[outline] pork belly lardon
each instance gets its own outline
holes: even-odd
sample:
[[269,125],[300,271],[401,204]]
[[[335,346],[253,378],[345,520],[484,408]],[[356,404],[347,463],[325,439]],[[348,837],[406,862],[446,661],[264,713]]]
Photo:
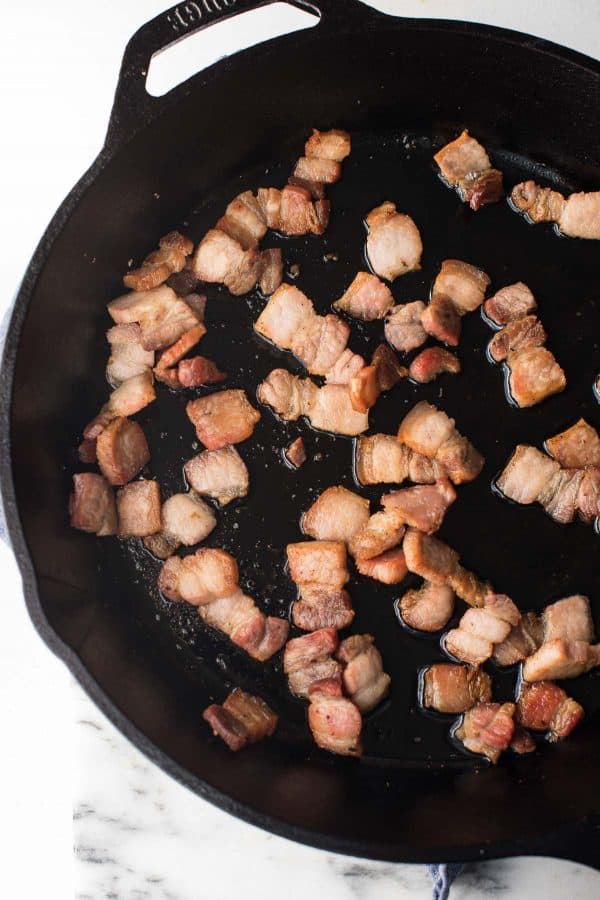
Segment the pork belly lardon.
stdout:
[[298,588],[298,600],[292,605],[292,619],[295,625],[305,630],[313,631],[328,627],[340,629],[349,625],[354,617],[354,612],[349,594],[343,589],[350,577],[346,565],[346,548],[343,541],[317,540],[287,545],[287,556],[290,576]]
[[222,507],[234,500],[248,495],[249,487],[249,474],[246,465],[235,447],[229,445],[219,449],[202,451],[184,464],[184,474],[191,489],[197,494],[215,499]]
[[342,695],[342,689],[338,680],[333,678],[326,678],[312,683],[309,690],[310,705],[308,711],[308,724],[316,744],[321,748],[340,755],[359,756],[362,751],[361,739],[362,717],[358,707],[350,700]]
[[375,435],[359,437],[355,446],[354,464],[356,476],[362,485],[384,484],[401,484],[408,479],[417,484],[433,484],[437,479],[445,477],[445,472],[435,460],[414,451],[391,435],[375,434]]
[[189,402],[186,407],[188,417],[194,426],[198,438],[208,450],[217,450],[244,441],[252,435],[255,425],[260,419],[260,414],[249,402],[244,390],[232,389],[214,393]]
[[408,590],[399,600],[398,609],[403,622],[412,629],[428,632],[440,631],[447,623],[453,614],[455,602],[455,593],[449,584],[432,582],[425,580],[420,588]]
[[582,706],[567,695],[565,691],[557,685],[550,681],[541,681],[531,684],[522,682],[517,703],[516,721],[525,727],[535,731],[548,732],[549,739],[554,742],[568,736],[583,718],[585,714]]
[[95,534],[100,537],[114,535],[117,531],[118,524],[115,498],[113,489],[109,482],[101,475],[94,473],[87,472],[73,475],[73,490],[69,499],[69,507],[70,523],[73,528]]
[[204,710],[203,717],[211,727],[215,735],[221,737],[231,751],[236,752],[273,734],[277,726],[278,717],[262,698],[247,693],[236,687],[228,696],[222,704],[212,704]]
[[394,306],[386,317],[384,328],[384,333],[387,341],[398,351],[406,353],[421,346],[427,339],[427,333],[422,323],[422,317],[425,310],[425,305],[422,301],[418,300]]
[[456,492],[447,478],[443,478],[430,486],[426,485],[403,489],[383,495],[381,502],[385,510],[396,509],[401,513],[406,524],[427,533],[431,534],[439,529],[443,521],[446,511],[456,498]]
[[172,555],[181,545],[192,546],[202,541],[213,531],[217,523],[216,517],[212,508],[193,492],[174,494],[163,503],[161,513],[161,531],[144,538],[144,544],[151,553],[158,558],[165,559]]
[[449,186],[455,188],[460,198],[476,211],[486,204],[498,201],[503,195],[503,173],[492,166],[485,148],[464,129],[457,138],[443,147],[434,156],[444,180]]
[[375,708],[388,694],[391,681],[390,676],[383,671],[383,664],[381,655],[374,644],[374,638],[368,634],[350,636],[341,642],[336,653],[336,658],[343,663],[342,681],[345,692],[359,709],[362,714],[366,714]]
[[135,323],[115,325],[106,332],[106,337],[111,349],[110,356],[106,368],[106,378],[110,385],[115,388],[132,377],[151,371],[154,365],[155,355],[154,350],[146,350],[142,344],[142,332],[139,324]]
[[341,297],[333,304],[334,308],[342,311],[353,317],[366,321],[371,321],[384,318],[394,304],[393,296],[388,286],[376,276],[368,272],[360,271]]
[[483,312],[488,321],[494,326],[503,327],[514,321],[530,315],[537,309],[537,303],[533,294],[527,285],[522,282],[517,282],[501,289],[494,295],[486,300],[483,306]]
[[398,435],[399,442],[406,445],[412,450],[437,462],[455,485],[474,480],[480,473],[484,464],[484,459],[465,437],[456,430],[454,420],[431,404],[421,401],[406,415],[399,426]]
[[326,679],[334,679],[341,685],[342,664],[332,657],[339,645],[339,639],[336,629],[327,627],[288,641],[283,654],[283,670],[287,677],[290,691],[297,696],[307,699],[312,683]]
[[[448,259],[444,261],[432,287],[430,302],[422,313],[421,324],[427,334],[450,346],[457,346],[460,340],[461,328],[461,318],[481,306],[490,280],[489,276],[482,270],[471,264],[457,259]],[[446,364],[451,370],[456,368],[456,362],[452,363],[448,358],[444,357]]]
[[369,212],[365,220],[367,231],[366,251],[371,268],[377,275],[390,281],[403,274],[419,269],[423,246],[419,230],[411,217],[397,211],[395,203],[387,201]]
[[318,540],[343,542],[347,545],[356,533],[368,522],[370,514],[368,500],[342,486],[338,485],[327,488],[304,513],[301,518],[301,528],[304,533]]
[[530,223],[551,222],[555,223],[562,234],[585,239],[600,239],[600,191],[572,193],[566,199],[563,194],[548,187],[541,187],[530,180],[516,185],[511,192],[511,202],[514,209],[524,215]]
[[466,749],[472,752],[486,756],[492,764],[496,764],[502,752],[511,746],[515,731],[514,715],[516,708],[514,703],[502,703],[480,702],[466,712],[461,723],[454,733],[455,737],[463,743]]
[[409,368],[409,378],[418,383],[425,384],[435,380],[441,373],[458,374],[461,370],[460,361],[454,354],[440,347],[429,347],[424,350],[413,359]]
[[127,484],[117,492],[117,505],[119,536],[124,537],[145,537],[161,532],[161,514],[160,485],[155,481],[142,479]]
[[485,672],[477,668],[472,668],[462,665],[447,663],[437,663],[428,667],[423,674],[421,699],[424,707],[446,714],[456,714],[465,712],[480,702],[490,702],[492,698],[492,684],[491,677]]
[[137,291],[145,291],[157,287],[168,279],[172,274],[180,272],[186,264],[186,258],[193,252],[193,243],[177,231],[172,231],[160,239],[159,248],[146,257],[138,269],[130,270],[123,278],[124,286]]
[[158,581],[159,590],[170,600],[187,602],[197,607],[200,617],[209,625],[223,632],[235,643],[256,659],[263,661],[269,658],[281,648],[287,639],[289,624],[286,620],[265,615],[239,587],[239,576],[237,562],[230,554],[220,548],[200,548],[193,554],[183,557],[173,556],[164,563]]
[[447,633],[444,639],[445,650],[456,658],[471,665],[479,665],[493,656],[495,644],[500,644],[508,638],[513,628],[520,622],[521,614],[511,599],[505,595],[490,594],[485,598],[483,606],[469,609],[463,615],[458,626]]

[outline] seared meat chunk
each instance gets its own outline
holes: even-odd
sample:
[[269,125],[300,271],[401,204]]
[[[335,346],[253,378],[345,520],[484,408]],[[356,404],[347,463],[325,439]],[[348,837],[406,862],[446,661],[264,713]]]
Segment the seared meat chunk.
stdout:
[[505,640],[494,647],[493,659],[499,666],[509,666],[520,662],[535,651],[543,640],[543,630],[541,618],[535,613],[530,612],[523,615],[517,625],[513,627],[509,635]]
[[483,205],[497,201],[503,196],[503,173],[492,167],[486,149],[464,129],[459,137],[447,144],[433,156],[438,165],[442,176],[448,185],[454,187],[463,201],[469,204],[472,209],[476,211]]
[[408,370],[400,364],[396,355],[392,349],[385,343],[380,343],[372,355],[371,365],[377,367],[377,380],[379,388],[381,392],[390,390],[401,380],[408,375]]
[[546,607],[543,614],[544,641],[551,641],[557,639],[562,639],[566,641],[585,641],[589,643],[594,639],[594,628],[591,614],[589,598],[583,595],[573,595],[555,602]]
[[390,281],[408,272],[419,269],[423,247],[419,230],[410,216],[398,213],[395,204],[386,201],[367,215],[365,220],[368,231],[366,250],[371,267],[376,274]]
[[580,518],[588,524],[591,524],[595,518],[600,517],[600,466],[585,468],[579,490],[577,501],[577,506]]
[[573,522],[577,508],[580,487],[584,474],[582,470],[560,469],[552,478],[538,497],[538,501],[549,515],[556,521],[562,524]]
[[216,227],[238,242],[245,251],[257,247],[267,231],[267,226],[260,206],[251,191],[246,191],[230,202],[226,209],[225,215],[217,222]]
[[197,356],[189,359],[184,359],[180,361],[177,367],[177,381],[179,386],[183,388],[192,388],[219,383],[225,380],[227,377],[226,373],[221,372],[216,364],[211,360],[201,356]]
[[249,487],[249,475],[248,470],[243,460],[234,446],[226,446],[216,450],[207,450],[203,451],[184,464],[184,473],[189,485],[196,493],[213,498],[223,507],[233,500],[247,495]]
[[600,466],[600,437],[597,431],[581,417],[575,424],[566,430],[546,440],[545,445],[548,452],[559,463],[561,467],[570,469],[591,466]]
[[332,541],[348,543],[355,534],[368,522],[370,514],[368,500],[342,486],[333,486],[328,488],[320,495],[303,515],[301,519],[301,528],[304,533],[321,541]]
[[366,485],[385,483],[392,483],[401,484],[409,477],[408,466],[411,452],[408,448],[401,444],[392,435],[376,434],[375,435],[359,437],[355,447],[355,468],[356,476],[361,484]]
[[492,656],[495,644],[500,644],[508,638],[513,627],[519,623],[521,615],[514,603],[505,595],[490,594],[486,598],[482,607],[468,609],[462,617],[457,628],[449,631],[445,638],[445,649],[457,658],[472,665],[480,665]]
[[522,350],[541,346],[545,343],[547,336],[542,324],[533,314],[512,321],[494,335],[488,344],[487,352],[490,359],[497,363],[505,361],[511,353]]
[[350,135],[345,131],[338,129],[333,129],[322,132],[317,129],[313,129],[311,137],[307,141],[305,145],[305,153],[306,157],[341,162],[350,155],[351,149],[351,142]]
[[513,739],[515,728],[514,718],[515,704],[511,703],[493,703],[483,702],[477,704],[465,713],[462,723],[455,732],[455,737],[462,742],[467,749],[474,753],[485,755],[493,764],[497,763],[502,751],[508,749]]
[[508,354],[507,363],[510,372],[508,382],[511,397],[519,407],[523,408],[532,406],[555,394],[564,390],[566,386],[566,378],[564,372],[551,352],[544,347],[532,347]]
[[362,271],[355,276],[353,281],[342,296],[333,304],[335,308],[364,321],[371,321],[384,318],[395,303],[390,289],[378,278],[370,273]]
[[307,458],[304,440],[300,435],[285,449],[284,454],[286,459],[293,468],[299,468],[303,465]]
[[198,610],[200,616],[206,624],[225,633],[234,644],[259,661],[265,661],[279,651],[286,641],[289,630],[289,622],[281,618],[266,616],[256,605],[253,599],[245,594],[238,588],[236,592],[228,596],[218,598],[209,604],[201,605]]
[[180,545],[191,546],[204,540],[216,526],[217,522],[213,509],[192,493],[180,493],[171,496],[163,503],[161,515],[162,526],[159,534],[154,534],[144,539],[145,546],[158,558],[168,558]]
[[532,682],[561,679],[575,677],[600,664],[600,645],[591,645],[587,642],[578,640],[568,641],[561,639],[555,639],[542,644],[538,650],[526,659],[523,665],[522,676],[525,681]]
[[297,585],[303,585],[313,583],[339,589],[341,590],[350,578],[349,573],[346,567],[346,548],[344,542],[334,541],[319,541],[300,542],[286,545],[287,554],[290,576]]
[[448,479],[441,479],[432,486],[424,485],[395,491],[383,496],[381,502],[386,510],[393,509],[398,510],[402,515],[406,524],[428,534],[437,531],[441,525],[447,510],[456,498],[456,493]]
[[273,734],[277,726],[278,718],[265,701],[258,697],[247,693],[236,687],[228,696],[222,705],[212,704],[204,710],[203,717],[211,727],[214,734],[222,738],[230,750],[237,752],[246,746],[257,742]]
[[537,745],[531,734],[522,726],[516,722],[512,742],[511,740],[510,749],[514,752],[520,755],[531,752],[533,752],[537,749]]
[[582,706],[567,695],[565,691],[557,685],[550,681],[542,681],[532,684],[522,682],[517,703],[516,720],[522,725],[535,731],[548,731],[550,741],[556,741],[569,735],[584,717],[584,710]]
[[111,421],[120,416],[125,417],[135,414],[155,400],[156,396],[153,384],[152,371],[147,371],[142,374],[133,376],[120,384],[111,394],[108,401],[102,408],[99,413],[85,428],[83,433],[86,440],[94,441],[102,431]]
[[321,748],[340,755],[359,756],[362,751],[360,736],[362,725],[362,717],[356,705],[350,700],[342,696],[342,690],[338,680],[334,678],[327,678],[313,682],[309,690],[310,705],[308,711],[308,723],[316,744]]
[[339,590],[326,585],[311,583],[299,586],[300,599],[292,604],[292,619],[295,625],[305,631],[314,631],[324,628],[334,628],[338,630],[346,627],[352,623],[355,614],[349,594],[344,590]]
[[461,322],[459,313],[451,299],[441,294],[435,294],[423,312],[421,319],[422,326],[427,334],[444,343],[451,346],[458,346],[461,332]]
[[96,439],[96,453],[99,466],[106,479],[113,485],[122,485],[132,480],[150,460],[150,451],[143,431],[139,424],[124,417],[114,418],[101,432]]
[[425,707],[447,714],[456,714],[465,712],[480,702],[489,702],[492,698],[492,684],[490,676],[478,668],[473,669],[462,665],[446,663],[438,663],[427,667],[423,677],[423,685],[422,702]]
[[537,500],[559,469],[559,464],[533,447],[525,445],[518,445],[505,468],[497,480],[495,484],[505,497],[520,504],[530,504]]
[[457,312],[461,316],[478,308],[483,302],[485,294],[491,280],[484,271],[464,261],[453,259],[449,259],[442,262],[441,268],[435,280],[432,290],[432,297],[442,296],[451,300]]
[[107,331],[106,336],[111,348],[111,352],[106,369],[106,378],[110,385],[115,388],[128,379],[151,370],[154,365],[154,351],[145,349],[142,345],[142,333],[139,324],[134,323],[113,326]]
[[270,406],[276,413],[286,420],[294,420],[305,414],[314,428],[353,437],[368,429],[368,413],[360,413],[353,409],[347,385],[326,384],[319,388],[310,380],[297,377],[282,369],[277,369],[272,371],[257,388],[257,397],[260,402]]
[[413,360],[409,368],[409,376],[412,380],[422,384],[431,382],[444,372],[454,374],[458,374],[461,370],[460,362],[454,354],[440,347],[429,347],[419,353]]
[[156,287],[168,279],[171,274],[179,272],[185,267],[186,259],[193,251],[193,242],[174,230],[159,240],[159,249],[146,257],[139,268],[129,271],[123,278],[124,285],[136,291],[146,291]]
[[288,184],[281,190],[277,223],[274,227],[282,233],[289,236],[299,236],[311,233],[317,235],[322,235],[326,229],[329,221],[330,203],[324,199],[313,200],[310,191],[303,187],[296,184]]
[[364,368],[365,364],[363,357],[346,348],[341,354],[326,375],[326,384],[349,384],[354,377]]
[[529,221],[535,224],[541,222],[555,222],[563,235],[588,239],[600,239],[600,191],[572,193],[566,200],[562,194],[547,187],[542,188],[531,180],[514,186],[511,196],[512,205],[516,210],[525,214]]
[[408,572],[405,559],[404,554],[401,548],[397,547],[386,551],[376,556],[366,559],[358,559],[356,562],[356,567],[359,573],[382,583],[390,585],[399,583],[404,579]]
[[466,570],[459,563],[455,569],[448,577],[448,583],[452,588],[458,597],[470,606],[479,607],[483,606],[487,595],[494,593],[490,584],[479,579],[474,573]]
[[510,199],[514,208],[518,211],[525,214],[529,221],[535,224],[542,222],[555,222],[559,220],[565,204],[565,199],[562,194],[549,188],[541,188],[534,181],[530,180],[517,184],[512,190]]
[[101,536],[115,535],[117,528],[117,513],[113,489],[104,477],[95,473],[78,473],[73,476],[73,490],[69,499],[69,507],[70,523],[73,528]]
[[538,305],[529,287],[522,282],[517,282],[501,289],[493,296],[485,301],[483,308],[485,315],[494,325],[503,326],[528,315],[534,312]]
[[126,324],[139,323],[141,331],[141,345],[146,350],[156,350],[172,345],[186,332],[196,326],[199,322],[197,315],[186,302],[177,296],[173,290],[164,284],[151,290],[128,293],[117,298],[108,304],[108,311],[115,324]]
[[308,697],[309,689],[313,682],[327,678],[336,678],[341,685],[342,665],[331,657],[339,645],[337,631],[333,628],[329,627],[316,630],[309,634],[289,640],[285,648],[283,656],[283,670],[288,678],[288,685],[291,692],[301,697]]
[[436,584],[446,583],[456,569],[459,557],[455,551],[437,538],[427,535],[411,527],[406,533],[403,543],[403,548],[406,559],[408,570]]
[[399,601],[399,611],[403,620],[407,626],[414,629],[429,632],[440,631],[447,623],[454,611],[455,594],[451,587],[445,583],[435,583],[425,580],[421,588],[407,591]]
[[208,231],[196,249],[193,260],[193,272],[201,281],[211,283],[223,283],[228,274],[237,270],[243,261],[245,252],[238,240],[230,236],[223,231],[215,228]]
[[350,400],[353,409],[360,413],[367,413],[370,408],[374,406],[380,394],[378,370],[376,366],[371,365],[362,367],[358,373],[349,380],[348,385]]
[[389,675],[384,672],[381,655],[374,644],[374,638],[368,634],[350,636],[341,642],[335,655],[344,665],[342,680],[345,691],[358,708],[362,714],[366,714],[376,707],[388,693],[391,680]]
[[456,431],[452,436],[441,445],[435,456],[435,460],[441,471],[445,472],[455,485],[473,481],[481,472],[485,463],[485,459],[468,440]]
[[233,389],[218,392],[189,402],[186,407],[187,415],[195,428],[198,439],[210,450],[215,450],[244,441],[251,436],[261,414],[250,404],[244,390]]
[[200,548],[193,554],[182,558],[176,557],[170,559],[164,564],[158,579],[159,590],[168,598],[175,601],[185,601],[196,606],[210,603],[219,598],[232,595],[238,590],[239,572],[235,558],[220,548]]
[[401,422],[398,432],[398,440],[415,451],[432,458],[436,455],[438,449],[455,433],[455,422],[442,411],[425,401],[421,401],[414,406]]
[[161,516],[160,487],[158,482],[149,480],[139,480],[125,485],[117,493],[117,506],[119,526],[119,537],[143,537],[157,533],[161,530]]
[[418,300],[394,306],[385,320],[384,329],[385,338],[396,350],[407,353],[423,344],[427,338],[427,333],[421,321],[426,308],[423,302]]
[[400,542],[405,530],[403,514],[397,510],[390,510],[376,513],[369,518],[366,524],[355,533],[349,541],[349,551],[356,560],[372,559],[397,546]]

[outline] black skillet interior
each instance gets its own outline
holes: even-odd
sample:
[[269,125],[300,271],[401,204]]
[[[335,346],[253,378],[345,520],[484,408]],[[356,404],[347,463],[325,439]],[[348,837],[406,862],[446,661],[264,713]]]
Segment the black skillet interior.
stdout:
[[[493,289],[519,279],[531,285],[551,346],[567,374],[568,390],[531,410],[515,410],[505,399],[502,372],[485,361],[485,345],[492,333],[477,313],[466,318],[459,352],[464,372],[422,388],[404,382],[380,400],[371,418],[371,431],[394,432],[401,417],[419,398],[440,404],[487,457],[485,471],[475,483],[461,488],[440,535],[460,552],[463,562],[515,598],[522,609],[537,609],[558,597],[577,591],[591,595],[600,629],[600,568],[597,563],[598,535],[584,525],[557,526],[541,510],[510,505],[491,493],[490,482],[517,442],[538,444],[582,415],[599,428],[600,410],[591,389],[599,367],[598,338],[597,243],[561,239],[548,227],[530,227],[503,202],[473,215],[437,178],[431,152],[465,125],[484,141],[509,185],[528,176],[570,190],[597,186],[600,82],[597,64],[547,44],[502,31],[464,24],[390,19],[354,3],[336,5],[330,0],[318,27],[261,46],[218,64],[128,122],[135,111],[123,81],[106,151],[59,212],[25,279],[2,368],[5,415],[14,371],[10,426],[11,469],[3,458],[3,487],[13,542],[23,571],[30,612],[42,634],[121,729],[168,771],[199,793],[239,816],[292,838],[357,855],[410,861],[468,859],[536,851],[568,855],[567,830],[591,823],[598,811],[599,675],[569,682],[569,691],[587,707],[587,722],[566,742],[522,759],[509,756],[493,771],[451,745],[448,722],[418,711],[417,672],[442,657],[437,638],[414,637],[400,626],[394,611],[395,590],[355,576],[349,587],[358,613],[352,630],[373,632],[392,678],[392,696],[365,724],[365,754],[359,762],[330,757],[314,749],[306,729],[304,706],[287,693],[278,658],[262,666],[201,625],[193,609],[163,602],[154,587],[158,564],[134,542],[95,539],[68,529],[66,506],[78,434],[105,399],[106,302],[118,293],[129,258],[140,259],[166,230],[178,226],[197,241],[239,190],[284,182],[311,126],[349,128],[354,144],[341,181],[331,192],[333,217],[326,237],[286,240],[270,234],[264,246],[282,246],[287,266],[299,264],[297,283],[325,313],[363,263],[363,216],[386,197],[415,218],[425,245],[422,271],[397,280],[392,287],[397,302],[426,297],[442,259],[456,256],[489,271]],[[253,439],[239,448],[251,471],[251,497],[225,508],[208,543],[230,549],[239,561],[243,585],[267,611],[285,616],[295,592],[284,570],[284,544],[301,538],[297,519],[327,484],[352,484],[352,441],[314,432],[303,422],[284,425],[265,409]],[[208,287],[208,332],[201,349],[230,374],[227,383],[253,393],[259,380],[276,365],[302,371],[292,358],[253,336],[252,324],[265,301],[255,294],[239,300],[218,287]],[[272,740],[233,758],[201,721],[201,710],[236,683],[265,697],[280,714],[280,728]],[[184,487],[181,466],[198,448],[184,410],[186,399],[159,388],[158,401],[139,416],[153,451],[148,474],[158,478],[165,496]],[[300,433],[306,438],[310,460],[296,473],[283,463],[280,449]],[[370,352],[382,338],[382,326],[353,324],[351,348]],[[492,669],[500,698],[510,698],[516,676]],[[150,46],[147,29],[129,52]],[[383,490],[369,490],[374,509]]]

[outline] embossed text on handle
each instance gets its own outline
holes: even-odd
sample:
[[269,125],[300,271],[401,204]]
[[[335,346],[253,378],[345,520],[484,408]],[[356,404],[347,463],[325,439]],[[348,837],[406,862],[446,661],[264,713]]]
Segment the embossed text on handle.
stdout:
[[177,6],[166,18],[174,31],[180,32],[197,25],[205,19],[207,19],[224,11],[228,8],[235,6],[238,0],[190,0],[192,1]]

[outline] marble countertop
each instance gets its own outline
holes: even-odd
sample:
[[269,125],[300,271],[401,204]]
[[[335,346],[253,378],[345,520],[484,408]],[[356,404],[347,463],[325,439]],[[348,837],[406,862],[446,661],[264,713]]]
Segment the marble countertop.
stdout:
[[[243,872],[245,894],[269,900],[327,894],[333,900],[429,899],[432,889],[424,867],[375,863],[314,850],[265,833],[218,810],[177,784],[133,748],[93,705],[34,633],[22,603],[19,574],[8,549],[0,545],[0,569],[4,590],[4,620],[0,635],[0,701],[3,712],[3,739],[0,790],[6,811],[2,882],[4,896],[19,900],[42,896],[47,900],[233,900]],[[0,65],[5,120],[14,124],[2,137],[3,163],[0,173],[4,212],[0,226],[0,241],[12,250],[0,260],[0,272],[4,289],[0,312],[7,306],[49,217],[101,147],[123,47],[134,30],[168,5],[164,0],[106,0],[101,4],[83,4],[78,0],[14,4],[3,13],[4,45]],[[371,0],[374,7],[398,14],[474,20],[506,26],[546,37],[592,55],[599,53],[600,6],[596,0],[450,0]],[[452,890],[452,900],[472,900],[501,893],[506,900],[556,900],[571,896],[584,899],[600,897],[600,873],[569,862],[531,857],[486,863],[468,868]],[[199,52],[207,64],[248,41],[257,26],[231,21],[191,56],[184,52],[173,65],[183,74]],[[271,7],[269,22],[283,32],[296,25],[298,10]]]

